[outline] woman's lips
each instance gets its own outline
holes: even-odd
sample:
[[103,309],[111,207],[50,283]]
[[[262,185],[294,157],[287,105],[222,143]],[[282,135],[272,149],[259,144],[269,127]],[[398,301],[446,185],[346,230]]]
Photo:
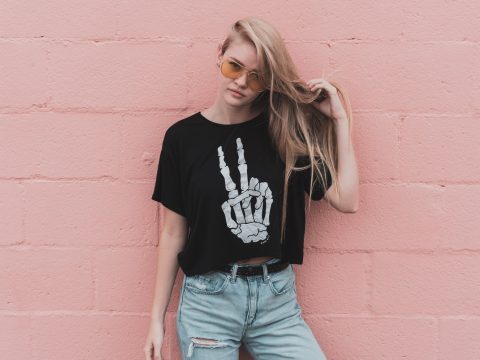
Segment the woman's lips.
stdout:
[[234,90],[230,89],[229,89],[231,92],[240,97],[243,97],[246,96]]

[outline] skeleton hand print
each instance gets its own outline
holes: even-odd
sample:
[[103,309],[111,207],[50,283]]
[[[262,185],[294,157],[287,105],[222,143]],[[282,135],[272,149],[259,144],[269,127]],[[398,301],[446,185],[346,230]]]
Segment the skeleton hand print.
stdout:
[[[249,182],[247,172],[247,165],[244,156],[244,149],[241,139],[237,137],[238,168],[240,175],[240,181],[241,193],[239,194],[236,185],[232,180],[229,168],[225,162],[222,146],[218,146],[218,151],[220,171],[224,178],[226,190],[228,191],[228,199],[222,205],[222,209],[224,213],[227,225],[233,233],[245,243],[256,242],[262,240],[262,243],[267,241],[269,237],[266,226],[270,225],[270,213],[271,205],[273,201],[272,192],[266,182],[261,182],[256,178],[252,177]],[[252,216],[251,202],[254,197],[256,199],[255,206],[255,210]],[[263,214],[264,200],[266,204],[265,216]],[[235,215],[235,221],[232,217],[232,208]]]

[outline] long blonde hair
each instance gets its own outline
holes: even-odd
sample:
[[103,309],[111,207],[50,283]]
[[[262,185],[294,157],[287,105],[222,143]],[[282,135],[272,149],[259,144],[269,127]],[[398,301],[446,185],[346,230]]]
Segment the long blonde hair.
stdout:
[[[305,81],[301,79],[281,36],[275,28],[264,20],[254,16],[249,16],[236,21],[224,41],[221,50],[222,56],[233,41],[240,38],[249,42],[255,47],[259,65],[258,70],[266,88],[252,103],[252,107],[268,109],[269,121],[269,133],[272,141],[285,165],[284,192],[282,210],[281,235],[280,241],[283,242],[285,234],[286,209],[289,179],[292,171],[300,171],[308,169],[313,165],[310,180],[310,189],[314,189],[312,185],[320,179],[322,188],[326,192],[326,179],[325,175],[318,165],[320,160],[327,166],[330,171],[333,183],[337,189],[337,145],[334,125],[332,120],[314,107],[311,103],[319,99],[321,88],[312,93]],[[351,106],[346,94],[336,82],[328,80],[335,87],[346,110],[350,129],[352,116]],[[305,166],[296,166],[300,157],[307,162]],[[311,198],[307,206],[310,210]]]

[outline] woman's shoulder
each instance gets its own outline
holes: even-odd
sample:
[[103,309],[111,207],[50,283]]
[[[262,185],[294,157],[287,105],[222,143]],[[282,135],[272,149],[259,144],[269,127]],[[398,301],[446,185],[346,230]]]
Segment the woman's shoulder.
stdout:
[[183,131],[192,125],[197,124],[199,120],[200,115],[199,111],[182,117],[172,123],[166,130],[172,133],[179,132]]
[[192,129],[197,128],[199,123],[199,112],[195,112],[195,113],[182,117],[178,120],[175,121],[168,126],[165,132],[165,138],[167,138],[171,141],[180,141],[186,137],[192,136]]

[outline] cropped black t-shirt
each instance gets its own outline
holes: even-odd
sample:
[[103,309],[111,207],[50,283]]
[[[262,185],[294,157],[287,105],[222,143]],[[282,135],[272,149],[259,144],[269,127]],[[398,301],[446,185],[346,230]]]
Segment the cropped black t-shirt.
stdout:
[[[268,130],[268,117],[263,113],[240,124],[222,124],[211,121],[198,112],[176,122],[166,130],[160,155],[154,190],[151,198],[186,218],[189,229],[185,246],[178,256],[179,265],[186,275],[195,275],[211,271],[231,262],[252,257],[267,256],[277,257],[290,263],[302,264],[305,226],[305,194],[309,194],[313,200],[320,200],[324,195],[319,180],[314,183],[313,192],[309,189],[311,168],[301,171],[293,171],[289,180],[285,235],[284,242],[280,244],[281,211],[283,200],[283,186],[285,166],[271,142]],[[327,181],[327,189],[333,183],[328,168],[321,162]],[[296,165],[306,165],[299,160]]]

